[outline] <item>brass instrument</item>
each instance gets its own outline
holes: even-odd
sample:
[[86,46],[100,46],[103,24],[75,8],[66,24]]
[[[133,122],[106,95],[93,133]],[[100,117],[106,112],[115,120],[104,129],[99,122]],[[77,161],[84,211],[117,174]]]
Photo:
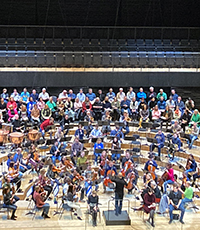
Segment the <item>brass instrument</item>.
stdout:
[[131,122],[133,120],[129,117],[125,117],[124,120],[127,122]]

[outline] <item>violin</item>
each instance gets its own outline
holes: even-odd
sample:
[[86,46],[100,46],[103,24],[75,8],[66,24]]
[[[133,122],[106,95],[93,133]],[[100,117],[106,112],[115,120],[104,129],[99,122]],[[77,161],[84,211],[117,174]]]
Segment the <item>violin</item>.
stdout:
[[56,173],[61,173],[61,169],[57,167],[54,165],[52,167],[52,171]]
[[71,160],[65,159],[67,160],[63,160],[65,161],[63,162],[66,167],[70,169],[73,169],[74,167],[73,163],[71,162],[69,161]]
[[187,162],[186,166],[186,170],[190,169],[191,165],[192,165],[192,161],[188,159]]
[[33,160],[37,162],[39,162],[39,155],[37,151],[35,151],[34,154]]

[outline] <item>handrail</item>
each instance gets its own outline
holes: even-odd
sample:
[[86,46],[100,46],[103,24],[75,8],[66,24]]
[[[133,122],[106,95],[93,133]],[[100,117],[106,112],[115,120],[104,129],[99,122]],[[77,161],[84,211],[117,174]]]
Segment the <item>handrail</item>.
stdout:
[[[108,201],[108,221],[109,219],[109,215],[110,207],[110,203],[111,201],[115,201],[115,198],[114,197]],[[119,199],[117,200],[127,201],[128,203],[128,215],[130,211],[130,200],[125,198],[126,199]]]

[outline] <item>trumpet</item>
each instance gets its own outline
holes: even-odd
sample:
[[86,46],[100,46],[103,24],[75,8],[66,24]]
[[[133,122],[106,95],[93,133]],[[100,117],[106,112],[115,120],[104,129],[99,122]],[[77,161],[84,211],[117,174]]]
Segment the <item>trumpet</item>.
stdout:
[[124,120],[128,122],[131,122],[133,120],[129,117],[125,117]]

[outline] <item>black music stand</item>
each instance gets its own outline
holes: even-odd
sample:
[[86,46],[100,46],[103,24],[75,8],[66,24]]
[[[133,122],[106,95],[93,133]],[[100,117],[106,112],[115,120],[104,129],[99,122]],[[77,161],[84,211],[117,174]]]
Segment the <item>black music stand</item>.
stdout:
[[123,127],[124,125],[124,123],[122,122],[116,121],[115,124],[115,126]]
[[153,123],[151,122],[142,122],[142,127],[145,129],[149,129],[147,128],[152,129],[153,127]]
[[107,135],[107,139],[112,140],[117,136],[115,136]]
[[139,122],[129,122],[129,126],[132,127],[130,126],[135,127],[139,127]]
[[99,139],[100,138],[102,141],[103,142],[104,137],[95,137],[96,138],[92,137],[91,141],[94,143],[96,143],[97,139]]
[[54,143],[58,140],[54,139],[47,139],[46,145],[49,146],[50,145],[54,145]]
[[104,151],[108,151],[105,149],[95,149],[95,151],[94,149],[95,153],[102,153]]
[[74,125],[75,124],[65,124],[64,129],[69,129],[67,130],[72,129],[73,129]]
[[110,124],[110,122],[108,121],[102,121],[102,126],[109,126]]
[[132,141],[136,141],[136,137],[134,136],[125,136],[124,140]]
[[89,138],[85,139],[79,139],[79,142],[83,143],[81,144],[88,143],[89,142]]
[[147,141],[151,143],[155,143],[156,145],[157,141],[155,138],[153,138],[147,137]]
[[104,121],[98,120],[98,126],[102,126],[102,122]]
[[114,154],[120,154],[120,155],[124,153],[124,150],[118,149],[111,149],[111,153]]
[[72,137],[70,136],[66,136],[68,137],[64,137],[60,139],[60,142],[65,142],[70,141]]
[[79,124],[81,124],[84,128],[84,126],[88,126],[89,122],[87,121],[80,121]]

